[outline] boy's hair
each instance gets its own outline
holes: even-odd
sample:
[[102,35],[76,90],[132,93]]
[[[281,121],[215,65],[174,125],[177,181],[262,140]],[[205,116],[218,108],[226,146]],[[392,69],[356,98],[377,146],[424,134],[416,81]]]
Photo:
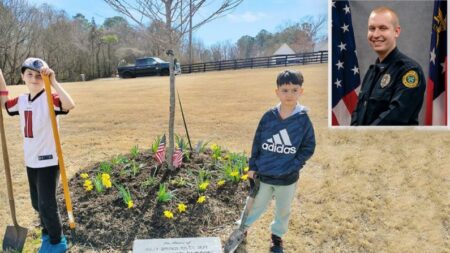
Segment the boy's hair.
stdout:
[[283,85],[290,84],[302,86],[303,82],[304,81],[303,76],[299,71],[290,70],[286,70],[277,75],[277,87],[279,87]]
[[35,71],[40,72],[41,68],[43,67],[47,67],[48,65],[45,61],[39,58],[27,58],[23,63],[21,69],[21,73],[23,74],[27,68]]

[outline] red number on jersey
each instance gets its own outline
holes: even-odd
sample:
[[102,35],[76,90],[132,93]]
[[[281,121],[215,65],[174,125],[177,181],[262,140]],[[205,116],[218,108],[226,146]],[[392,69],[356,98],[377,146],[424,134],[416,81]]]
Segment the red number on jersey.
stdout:
[[25,138],[33,138],[33,134],[32,119],[32,111],[24,111],[25,121],[24,134]]

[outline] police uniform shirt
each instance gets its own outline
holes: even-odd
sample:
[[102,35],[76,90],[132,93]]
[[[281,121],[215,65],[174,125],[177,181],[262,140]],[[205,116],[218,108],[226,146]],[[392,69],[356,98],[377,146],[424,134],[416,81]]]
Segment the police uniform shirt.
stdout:
[[356,108],[352,115],[352,120],[351,125],[418,125],[418,115],[422,105],[426,85],[423,72],[419,64],[395,48],[381,63],[378,58],[376,63],[370,66],[364,78],[358,99],[358,103]]

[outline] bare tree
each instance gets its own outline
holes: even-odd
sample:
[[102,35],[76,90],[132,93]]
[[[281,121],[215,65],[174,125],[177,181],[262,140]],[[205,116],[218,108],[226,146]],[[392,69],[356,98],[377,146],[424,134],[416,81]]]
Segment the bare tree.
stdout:
[[4,0],[0,6],[0,33],[2,38],[0,40],[0,66],[4,71],[8,83],[13,84],[17,84],[19,80],[17,73],[20,68],[20,64],[23,59],[29,56],[34,41],[32,39],[36,37],[36,30],[31,29],[31,26],[39,21],[37,18],[38,13],[36,9],[29,7],[25,0]]
[[[177,5],[178,16],[173,12],[171,31],[167,29],[165,15],[153,21],[139,13],[132,12],[141,18],[141,25],[132,25],[123,17],[116,17],[107,18],[103,24],[98,24],[79,13],[70,18],[66,12],[57,9],[45,3],[38,6],[29,5],[26,0],[2,0],[0,4],[0,66],[9,84],[18,84],[20,80],[20,64],[26,57],[33,56],[46,59],[57,74],[60,81],[76,81],[80,79],[80,74],[84,74],[87,80],[100,77],[109,76],[120,60],[134,61],[136,57],[154,55],[167,60],[166,49],[171,48],[178,59],[185,64],[191,58],[193,62],[204,62],[216,60],[226,60],[270,55],[283,43],[287,43],[297,52],[308,52],[317,47],[317,43],[326,41],[326,16],[305,17],[296,22],[287,23],[274,33],[263,30],[254,37],[244,36],[235,43],[225,41],[206,47],[199,38],[192,41],[192,50],[190,50],[189,36],[182,36],[186,30],[190,30],[191,13],[196,14],[195,22],[200,16],[208,17],[204,11],[219,8],[223,0],[202,1],[198,0],[175,0],[171,1],[172,6]],[[167,42],[170,34],[174,39],[171,45]],[[165,5],[161,5],[161,12],[165,14]],[[198,10],[200,3],[205,3],[202,10]],[[161,4],[161,0],[146,1]],[[198,27],[200,21],[191,25]],[[179,27],[183,20],[188,22]]]
[[[103,0],[116,10],[133,20],[143,28],[148,22],[164,24],[164,37],[156,38],[169,45],[167,49],[174,49],[174,45],[181,40],[182,36],[197,29],[208,22],[224,15],[239,5],[244,0],[222,0],[218,6],[209,13],[201,13],[206,18],[201,18],[194,24],[187,25],[188,22],[192,22],[195,15],[201,12],[211,1],[201,0],[192,0],[187,4],[183,4],[183,0]],[[171,67],[170,100],[169,133],[169,146],[167,154],[169,165],[169,169],[173,171],[172,158],[174,147],[174,129],[175,107],[175,89],[173,69]],[[173,61],[170,65],[173,66]]]
[[111,46],[119,41],[118,36],[114,34],[110,34],[102,37],[102,41],[107,45],[108,66],[108,71],[110,74],[112,70],[111,65],[112,57],[111,50]]
[[320,15],[315,17],[309,16],[306,17],[301,20],[302,24],[302,28],[313,43],[312,42],[311,50],[309,51],[314,51],[315,44],[317,43],[324,34],[320,34],[321,31],[325,30],[324,27],[327,23],[327,16],[325,15]]
[[[212,3],[212,1],[202,0],[190,0],[190,3],[183,4],[183,0],[103,0],[117,11],[123,14],[131,19],[144,28],[148,23],[159,22],[164,24],[167,32],[167,38],[161,38],[170,43],[180,40],[181,37],[190,31],[194,31],[207,23],[224,15],[235,8],[244,1],[242,0],[223,0],[213,9],[209,13],[201,12],[207,5]],[[195,24],[187,25],[193,17],[200,13],[205,17],[200,19]],[[178,32],[178,34],[173,34],[174,30]]]

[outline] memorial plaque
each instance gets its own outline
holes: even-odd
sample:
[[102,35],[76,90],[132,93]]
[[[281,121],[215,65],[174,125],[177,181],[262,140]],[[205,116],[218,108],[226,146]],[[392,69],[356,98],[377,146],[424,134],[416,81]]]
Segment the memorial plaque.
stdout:
[[200,237],[198,238],[180,238],[158,239],[145,239],[135,240],[133,244],[133,253],[222,253],[222,248],[220,239],[217,237]]

